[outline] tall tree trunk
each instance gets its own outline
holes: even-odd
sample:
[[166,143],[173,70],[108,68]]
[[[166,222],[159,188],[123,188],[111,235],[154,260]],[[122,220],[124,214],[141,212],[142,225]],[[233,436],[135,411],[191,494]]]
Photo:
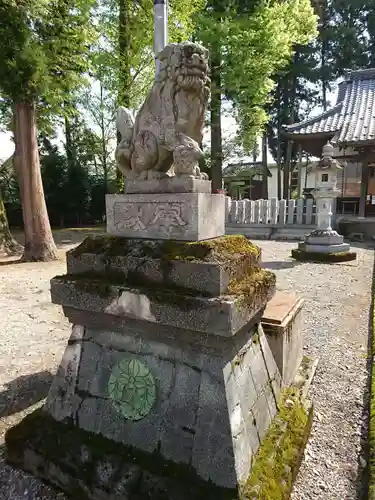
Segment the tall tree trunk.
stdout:
[[282,197],[282,193],[281,160],[281,82],[279,78],[277,89],[277,161],[276,159],[277,167],[277,196],[280,201]]
[[327,6],[322,3],[321,12],[320,38],[321,40],[321,73],[322,95],[322,102],[323,110],[326,111],[327,107],[327,100],[328,80],[327,76],[328,66],[327,57],[328,47],[327,24]]
[[223,162],[222,139],[221,110],[221,55],[218,47],[211,47],[211,107],[210,111],[211,131],[211,165],[212,191],[215,192],[220,189],[222,189],[222,166]]
[[12,255],[16,254],[20,254],[22,251],[22,247],[13,237],[10,231],[9,227],[5,208],[2,197],[1,188],[0,191],[0,254]]
[[21,260],[28,261],[46,261],[57,260],[56,247],[53,238],[46,206],[42,181],[37,140],[35,106],[25,103],[16,103],[14,109],[15,164],[18,177],[23,214],[25,241],[24,252]]
[[[118,91],[118,106],[130,107],[131,65],[131,59],[130,55],[131,43],[130,31],[129,0],[119,0],[119,36],[118,40],[119,60]],[[120,193],[124,191],[124,177],[118,168],[116,177],[117,191]],[[117,142],[121,141],[118,133]]]
[[104,179],[105,193],[107,193],[108,185],[108,178],[107,155],[107,148],[105,136],[104,112],[103,86],[100,82],[100,102],[101,103],[100,110],[100,118],[101,138],[102,160],[102,164]]
[[262,187],[262,198],[264,199],[268,199],[268,172],[267,151],[267,133],[265,130],[262,136],[262,166],[263,170]]
[[76,158],[72,136],[72,133],[71,126],[69,118],[66,115],[64,120],[65,124],[65,139],[66,141],[65,146],[67,158],[68,168],[70,170],[75,167]]
[[[291,176],[292,168],[291,168],[293,148],[293,141],[289,140],[288,139],[286,155],[284,166],[283,191],[283,198],[288,200],[291,196]],[[285,101],[288,103],[289,117],[289,122],[290,124],[294,123],[295,119],[295,103],[296,93],[297,77],[294,73],[290,87],[288,82],[287,93],[288,91],[288,99]],[[294,56],[294,65],[296,66],[298,62],[299,54],[297,49]]]

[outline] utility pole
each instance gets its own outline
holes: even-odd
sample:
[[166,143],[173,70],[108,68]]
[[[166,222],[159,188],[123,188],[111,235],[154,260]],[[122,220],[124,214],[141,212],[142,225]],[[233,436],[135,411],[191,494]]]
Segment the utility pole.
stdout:
[[156,74],[159,72],[160,62],[157,58],[158,54],[164,49],[168,42],[168,13],[167,0],[154,0],[154,50],[155,54]]

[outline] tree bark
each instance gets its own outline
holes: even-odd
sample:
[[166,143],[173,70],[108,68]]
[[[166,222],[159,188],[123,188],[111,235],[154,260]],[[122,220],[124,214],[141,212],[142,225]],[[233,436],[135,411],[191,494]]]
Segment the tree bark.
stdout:
[[277,161],[276,159],[277,167],[277,194],[278,200],[282,200],[282,181],[281,170],[282,172],[281,163],[281,83],[280,78],[277,85]]
[[10,231],[7,218],[5,207],[3,202],[1,190],[0,191],[0,254],[13,255],[20,254],[23,248],[13,237]]
[[321,20],[321,24],[319,32],[321,41],[321,73],[322,95],[322,102],[323,110],[326,111],[327,107],[327,91],[328,87],[327,74],[328,63],[327,62],[328,43],[327,30],[327,14],[326,10],[327,8],[324,4],[322,7]]
[[268,199],[268,172],[267,151],[267,135],[266,131],[264,131],[262,137],[262,165],[263,169],[262,186],[262,198],[264,199]]
[[[119,64],[118,87],[118,106],[130,107],[131,66],[131,48],[130,25],[130,21],[128,0],[119,0],[119,31],[118,36]],[[120,193],[124,191],[124,177],[118,168],[116,177],[117,191]],[[117,141],[119,144],[120,138],[118,133]]]
[[222,166],[223,162],[222,139],[221,110],[221,76],[220,72],[221,68],[221,54],[217,47],[211,47],[211,106],[210,110],[211,132],[211,166],[212,192],[217,192],[217,190],[222,189]]
[[74,149],[73,141],[72,136],[72,130],[70,120],[66,115],[64,119],[65,125],[65,139],[66,141],[65,146],[68,166],[69,171],[72,167],[73,169],[76,163],[76,155]]
[[14,109],[15,165],[18,177],[23,215],[25,239],[24,253],[22,257],[22,261],[46,261],[57,260],[57,250],[53,238],[46,206],[42,181],[37,140],[35,106],[25,103],[16,103]]
[[102,160],[102,164],[104,179],[105,193],[107,193],[108,187],[108,178],[107,155],[107,148],[105,135],[104,112],[104,106],[103,87],[100,82],[100,117],[101,139]]

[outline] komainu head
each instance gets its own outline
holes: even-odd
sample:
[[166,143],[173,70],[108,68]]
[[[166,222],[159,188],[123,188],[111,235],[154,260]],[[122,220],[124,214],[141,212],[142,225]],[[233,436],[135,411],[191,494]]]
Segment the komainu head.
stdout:
[[158,56],[161,63],[160,71],[158,77],[158,81],[162,81],[169,78],[181,88],[187,90],[196,90],[209,89],[210,81],[208,77],[208,50],[198,44],[190,42],[185,42],[180,44],[170,44],[165,47]]

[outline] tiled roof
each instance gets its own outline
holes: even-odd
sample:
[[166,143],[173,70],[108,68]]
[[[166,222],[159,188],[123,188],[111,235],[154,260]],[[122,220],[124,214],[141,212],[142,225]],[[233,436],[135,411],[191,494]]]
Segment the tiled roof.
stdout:
[[301,122],[284,127],[284,131],[290,136],[311,136],[317,134],[323,134],[330,135],[332,142],[338,145],[345,145],[375,141],[375,69],[360,69],[362,70],[351,71],[347,73],[344,81],[340,83],[336,105],[329,110],[317,116]]

